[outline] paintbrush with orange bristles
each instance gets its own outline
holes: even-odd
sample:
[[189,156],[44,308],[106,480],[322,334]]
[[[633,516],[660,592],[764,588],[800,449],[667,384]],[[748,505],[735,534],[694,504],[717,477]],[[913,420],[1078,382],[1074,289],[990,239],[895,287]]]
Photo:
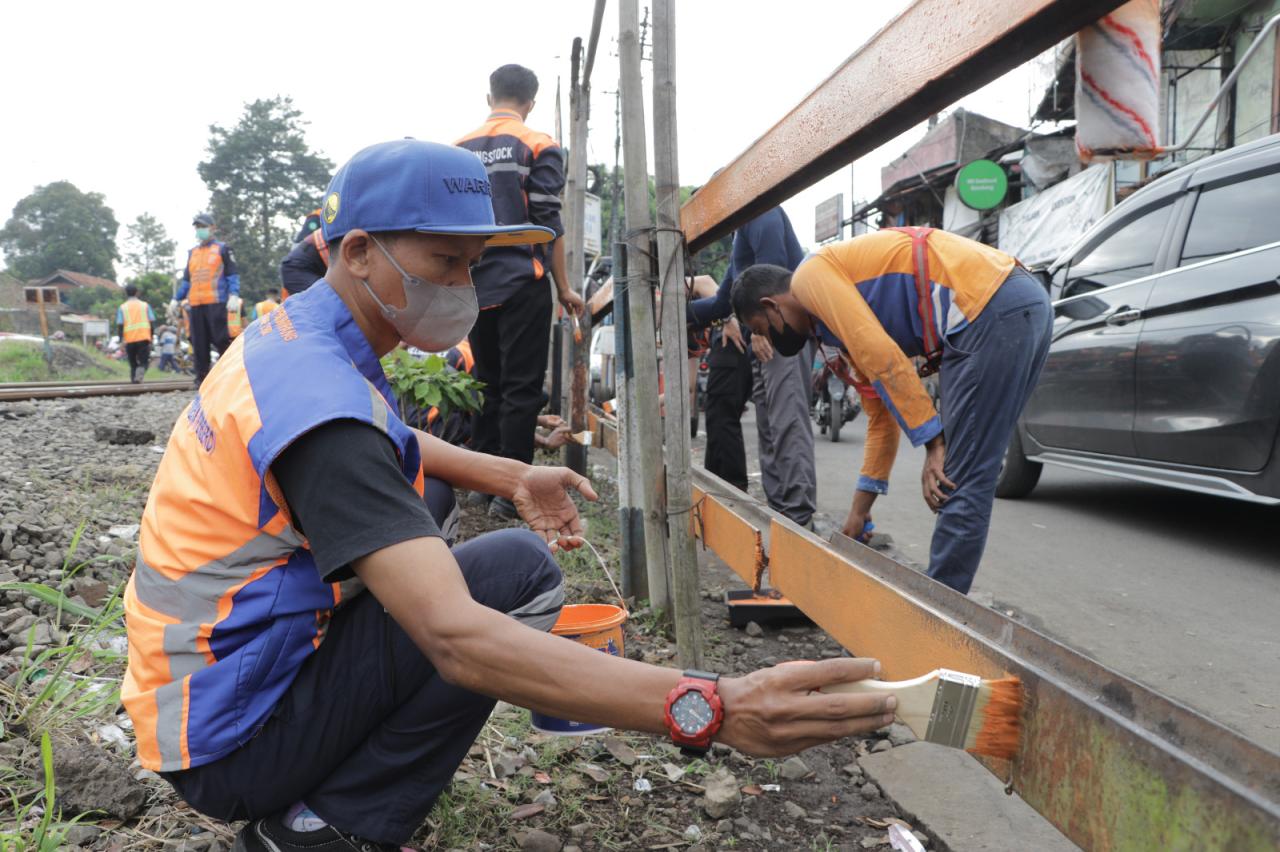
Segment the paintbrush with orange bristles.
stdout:
[[911,680],[892,682],[865,680],[826,686],[820,690],[827,693],[892,693],[898,702],[895,714],[919,739],[998,758],[1011,759],[1018,749],[1021,729],[1022,688],[1017,676],[991,680],[946,669],[939,669]]

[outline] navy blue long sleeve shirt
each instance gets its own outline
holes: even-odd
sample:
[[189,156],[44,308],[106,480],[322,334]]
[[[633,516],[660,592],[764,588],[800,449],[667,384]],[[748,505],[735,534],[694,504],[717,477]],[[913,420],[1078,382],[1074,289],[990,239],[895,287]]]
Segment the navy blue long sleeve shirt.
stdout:
[[794,271],[804,259],[805,255],[788,217],[781,207],[775,207],[738,229],[734,237],[730,266],[715,296],[689,301],[687,308],[687,324],[704,327],[718,320],[726,319],[732,313],[731,298],[732,285],[737,273],[755,264],[773,264]]

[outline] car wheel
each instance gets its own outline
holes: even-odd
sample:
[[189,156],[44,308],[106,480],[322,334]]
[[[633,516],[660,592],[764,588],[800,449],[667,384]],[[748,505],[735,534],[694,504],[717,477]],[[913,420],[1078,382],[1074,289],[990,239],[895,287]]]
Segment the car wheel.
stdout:
[[996,487],[996,497],[1011,499],[1026,497],[1034,489],[1041,475],[1043,464],[1027,459],[1023,452],[1018,429],[1015,427],[1005,453]]

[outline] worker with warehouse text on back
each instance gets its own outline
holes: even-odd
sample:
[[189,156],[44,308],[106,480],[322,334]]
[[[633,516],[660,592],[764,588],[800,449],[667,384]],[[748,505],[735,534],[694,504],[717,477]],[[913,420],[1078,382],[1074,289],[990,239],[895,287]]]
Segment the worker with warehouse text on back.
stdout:
[[[890,228],[819,249],[793,273],[777,266],[756,266],[742,271],[732,293],[734,312],[756,334],[767,335],[778,352],[798,353],[812,337],[839,348],[860,382],[870,383],[878,399],[865,399],[868,421],[862,473],[842,532],[852,538],[861,536],[877,496],[886,493],[901,428],[914,446],[928,447],[921,481],[925,502],[938,516],[931,546],[928,575],[967,594],[984,550],[999,469],[1017,419],[1039,376],[1050,342],[1052,315],[1045,289],[1008,254],[948,232],[927,228]],[[942,415],[938,414],[919,376],[939,369]],[[927,362],[919,374],[910,358],[919,356]]]
[[[562,305],[576,315],[584,306],[567,277],[560,197],[565,182],[563,152],[550,136],[533,130],[524,123],[534,105],[539,83],[532,70],[511,63],[492,72],[487,99],[491,112],[485,123],[456,143],[474,153],[486,169],[496,221],[500,224],[528,221],[552,230],[556,237],[549,245],[499,247],[486,252],[473,271],[481,313],[470,336],[477,377],[487,387],[482,409],[473,417],[472,448],[526,463],[533,459],[536,418],[542,406],[553,304],[546,278],[548,266]],[[516,510],[505,497],[477,492],[471,501],[476,504],[488,502],[491,515],[514,518]]]
[[[401,343],[441,351],[466,336],[479,311],[469,269],[488,246],[546,241],[553,232],[527,223],[495,224],[484,167],[473,154],[452,146],[401,139],[365,148],[337,172],[326,195],[324,221],[333,261],[326,276],[257,322],[219,361],[173,429],[144,510],[136,566],[125,593],[130,660],[120,696],[134,723],[140,763],[164,776],[195,809],[223,820],[251,820],[236,838],[237,851],[270,852],[392,849],[412,838],[478,735],[498,698],[555,716],[672,736],[680,745],[705,752],[713,738],[749,754],[781,755],[887,725],[897,704],[892,695],[812,694],[818,687],[870,677],[879,667],[872,660],[843,658],[728,677],[664,668],[618,657],[548,634],[561,609],[565,590],[551,549],[581,545],[582,523],[566,489],[596,498],[587,479],[571,471],[466,451],[405,426],[378,359]],[[494,531],[449,549],[422,499],[427,476],[510,499],[531,529]],[[365,589],[342,598],[351,576]]]
[[239,274],[231,249],[224,243],[212,238],[214,223],[211,215],[202,213],[193,219],[198,245],[190,250],[181,281],[171,307],[176,314],[179,302],[186,300],[190,307],[190,323],[189,336],[192,344],[195,370],[195,384],[197,388],[209,371],[211,361],[210,348],[216,348],[220,356],[225,352],[231,340],[228,324],[228,313],[233,312],[238,316],[240,311]]
[[152,325],[155,321],[154,312],[150,305],[137,298],[138,288],[133,284],[127,284],[125,288],[127,299],[117,310],[116,322],[121,331],[121,338],[125,346],[130,372],[131,383],[142,383],[149,364],[152,338]]

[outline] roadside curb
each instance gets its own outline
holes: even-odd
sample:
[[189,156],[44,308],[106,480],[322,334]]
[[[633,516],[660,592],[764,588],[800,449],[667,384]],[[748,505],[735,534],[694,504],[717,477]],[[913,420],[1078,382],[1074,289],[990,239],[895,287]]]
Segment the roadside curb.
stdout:
[[1018,796],[1006,794],[1002,783],[966,752],[926,742],[915,742],[861,757],[858,762],[864,772],[901,811],[919,828],[952,852],[1075,852],[1079,849]]

